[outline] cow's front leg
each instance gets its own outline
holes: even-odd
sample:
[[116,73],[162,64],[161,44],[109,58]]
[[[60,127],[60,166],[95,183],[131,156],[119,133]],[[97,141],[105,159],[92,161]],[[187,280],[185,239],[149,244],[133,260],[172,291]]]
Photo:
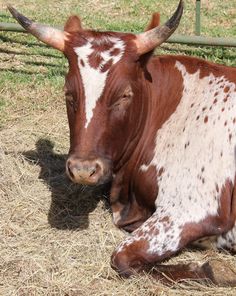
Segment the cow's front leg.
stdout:
[[115,178],[112,185],[110,195],[110,203],[113,217],[113,221],[116,226],[128,232],[132,232],[138,228],[151,216],[153,211],[149,208],[145,208],[144,206],[139,204],[134,193],[130,193],[129,184],[126,177],[124,181],[123,173],[119,173]]
[[132,232],[139,228],[148,218],[151,214],[149,210],[141,207],[135,202],[137,201],[133,201],[126,204],[118,203],[112,205],[113,217],[113,221],[116,226],[126,231],[127,232]]
[[135,273],[145,270],[151,264],[157,263],[164,259],[169,257],[181,249],[184,245],[182,241],[182,228],[178,221],[174,221],[170,215],[166,214],[159,210],[158,210],[139,228],[133,232],[133,235],[122,242],[115,251],[112,256],[112,267],[116,269],[122,276],[129,276]]
[[154,266],[156,270],[151,272],[152,276],[165,282],[172,280],[176,281],[188,279],[197,280],[209,280],[217,284],[236,284],[236,275],[233,271],[224,269],[225,275],[228,271],[229,276],[226,280],[225,276],[220,283],[219,275],[223,271],[214,265],[207,263],[201,266],[192,263],[184,265],[157,265],[161,261],[169,257],[179,251],[188,244],[200,237],[208,234],[206,230],[210,225],[211,232],[217,234],[220,228],[215,218],[209,219],[198,224],[186,223],[183,224],[166,213],[165,215],[162,211],[156,211],[140,228],[133,232],[133,234],[120,244],[113,254],[111,260],[112,267],[122,276],[127,277],[144,271],[148,273]]

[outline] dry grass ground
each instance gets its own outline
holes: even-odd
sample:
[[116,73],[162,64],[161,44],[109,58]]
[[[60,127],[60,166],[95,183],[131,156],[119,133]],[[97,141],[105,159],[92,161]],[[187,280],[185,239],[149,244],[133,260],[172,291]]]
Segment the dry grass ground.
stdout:
[[[236,288],[218,288],[211,285],[205,286],[194,283],[175,284],[171,287],[166,287],[147,276],[138,277],[127,280],[121,280],[110,267],[109,260],[113,250],[126,234],[114,227],[104,191],[99,187],[93,191],[70,184],[64,173],[64,164],[68,147],[68,129],[62,89],[63,83],[63,76],[67,66],[66,62],[57,51],[49,49],[32,38],[20,34],[0,33],[0,220],[0,295],[51,295],[75,296],[80,295],[191,295],[236,295]],[[87,25],[98,28],[120,29],[129,30],[134,26],[135,30],[143,29],[151,11],[160,10],[167,16],[178,1],[169,1],[170,6],[166,7],[166,1],[160,1],[159,5],[151,1],[81,1],[71,0],[65,1],[27,0],[11,0],[13,4],[38,20],[53,23],[62,24],[71,12],[79,12]],[[209,26],[202,29],[211,35],[236,35],[235,24],[235,6],[232,1],[223,1],[216,0],[213,5],[212,1],[202,1],[204,5],[204,15],[209,17]],[[204,262],[210,258],[222,260],[235,269],[236,263],[235,257],[212,250],[200,251],[186,250],[167,263],[186,262]],[[235,65],[235,50],[168,46],[169,51],[177,48],[181,53],[194,54],[219,62]],[[190,25],[194,18],[191,8],[195,1],[187,1],[186,16],[179,31],[191,33],[194,29]],[[0,21],[11,21],[3,2],[0,2]],[[224,30],[218,29],[221,22],[224,22]]]

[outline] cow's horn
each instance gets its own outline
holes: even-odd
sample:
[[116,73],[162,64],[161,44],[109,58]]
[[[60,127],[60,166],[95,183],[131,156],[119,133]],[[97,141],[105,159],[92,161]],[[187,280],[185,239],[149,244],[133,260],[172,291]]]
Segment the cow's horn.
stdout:
[[137,39],[135,40],[138,51],[138,54],[144,54],[152,50],[161,44],[171,36],[178,26],[183,12],[183,6],[184,8],[183,0],[180,0],[179,4],[177,9],[173,15],[165,24],[152,29],[146,32],[136,35]]
[[32,21],[23,15],[19,13],[16,9],[9,5],[7,7],[12,15],[26,31],[30,33],[43,42],[61,51],[64,51],[65,43],[66,38],[68,33],[65,32],[58,29],[47,26],[42,24],[36,23]]

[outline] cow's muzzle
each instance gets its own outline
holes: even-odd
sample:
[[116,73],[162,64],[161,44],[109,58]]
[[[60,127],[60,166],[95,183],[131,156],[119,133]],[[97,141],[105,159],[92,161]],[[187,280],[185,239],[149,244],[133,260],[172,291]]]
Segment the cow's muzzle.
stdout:
[[75,183],[77,183],[87,185],[98,185],[106,183],[110,181],[112,176],[111,170],[111,166],[110,162],[104,159],[100,158],[85,160],[72,156],[70,156],[67,161],[66,164],[66,170],[67,174],[71,180]]

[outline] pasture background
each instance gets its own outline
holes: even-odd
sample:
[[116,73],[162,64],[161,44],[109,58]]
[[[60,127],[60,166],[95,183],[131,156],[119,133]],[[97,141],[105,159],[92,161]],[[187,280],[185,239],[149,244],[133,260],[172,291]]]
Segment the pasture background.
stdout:
[[[113,226],[105,194],[98,188],[93,191],[70,184],[64,173],[64,165],[69,142],[63,91],[64,75],[67,70],[67,63],[62,54],[45,46],[32,37],[24,34],[0,32],[0,221],[0,295],[158,295],[236,295],[236,289],[200,285],[195,283],[175,284],[168,288],[146,276],[125,280],[120,279],[110,267],[109,262],[112,251],[125,235]],[[107,0],[80,1],[76,0],[53,1],[11,0],[9,2],[29,17],[39,22],[63,25],[70,14],[80,14],[85,27],[100,29],[139,32],[143,30],[155,10],[161,12],[162,21],[172,14],[178,2],[174,0],[111,1]],[[236,36],[236,1],[226,0],[216,0],[212,1],[202,0],[202,33],[211,36]],[[164,53],[193,55],[224,64],[236,66],[236,56],[235,49],[212,48],[171,45],[166,43],[156,51],[157,55]],[[235,258],[226,253],[219,253],[213,250],[197,251],[187,250],[168,262],[203,262],[210,258],[218,258],[235,268]],[[185,11],[178,33],[187,34],[194,34],[194,0],[187,0],[185,7]],[[13,22],[4,2],[0,0],[0,22]]]

